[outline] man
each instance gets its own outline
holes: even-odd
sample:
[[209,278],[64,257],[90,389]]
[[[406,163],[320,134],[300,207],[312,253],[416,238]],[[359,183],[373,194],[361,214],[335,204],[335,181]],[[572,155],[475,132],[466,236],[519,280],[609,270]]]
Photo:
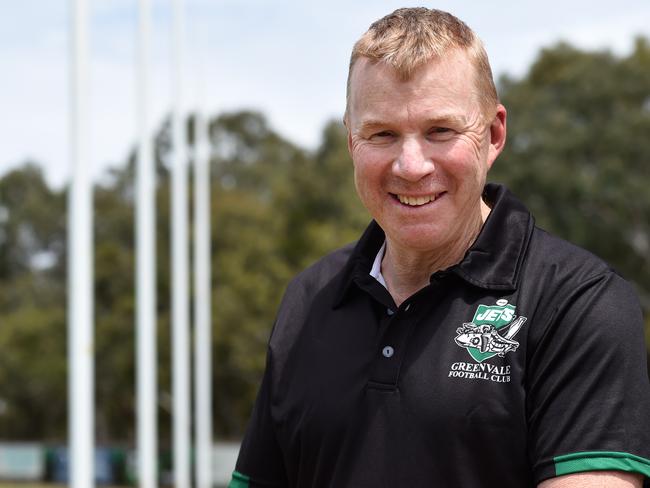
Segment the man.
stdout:
[[487,172],[505,145],[506,109],[499,103],[484,47],[472,31],[454,16],[437,10],[400,9],[373,24],[354,46],[350,66],[345,120],[357,192],[374,219],[357,244],[332,253],[299,275],[288,287],[270,339],[266,372],[230,487],[486,487],[640,487],[650,472],[650,398],[640,309],[631,287],[604,263],[592,255],[538,229],[526,208],[502,186],[485,185]]

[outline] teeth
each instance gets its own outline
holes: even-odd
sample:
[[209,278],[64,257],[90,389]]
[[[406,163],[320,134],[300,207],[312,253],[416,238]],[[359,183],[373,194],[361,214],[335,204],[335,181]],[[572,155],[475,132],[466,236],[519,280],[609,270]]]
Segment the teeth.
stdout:
[[397,195],[398,200],[403,204],[411,206],[420,206],[435,200],[435,195],[431,195],[425,196],[414,197],[402,195]]

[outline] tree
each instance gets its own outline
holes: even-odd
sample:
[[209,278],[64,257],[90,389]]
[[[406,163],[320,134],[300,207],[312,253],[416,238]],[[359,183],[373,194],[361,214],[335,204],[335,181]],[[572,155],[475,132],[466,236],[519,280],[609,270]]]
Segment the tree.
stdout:
[[65,274],[65,216],[63,195],[48,189],[39,168],[32,163],[26,163],[23,167],[7,174],[0,181],[0,314],[2,318],[0,326],[0,431],[6,436],[27,439],[43,439],[57,437],[66,424],[65,396],[66,386],[66,365],[65,290],[62,286],[62,278]]

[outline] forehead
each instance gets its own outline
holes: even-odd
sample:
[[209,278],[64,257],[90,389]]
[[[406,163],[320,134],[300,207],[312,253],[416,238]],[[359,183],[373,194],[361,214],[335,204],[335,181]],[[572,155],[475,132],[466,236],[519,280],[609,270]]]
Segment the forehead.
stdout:
[[349,107],[349,115],[351,119],[365,118],[398,117],[402,113],[410,114],[425,113],[429,116],[442,116],[449,115],[470,117],[479,107],[475,79],[476,75],[474,67],[464,52],[454,51],[443,58],[432,60],[420,67],[405,81],[394,68],[383,62],[374,62],[367,58],[361,58],[356,62],[351,75]]

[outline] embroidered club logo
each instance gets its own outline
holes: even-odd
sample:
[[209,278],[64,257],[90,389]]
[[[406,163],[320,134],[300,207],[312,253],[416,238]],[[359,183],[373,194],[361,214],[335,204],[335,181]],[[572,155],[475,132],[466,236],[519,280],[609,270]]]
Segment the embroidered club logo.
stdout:
[[519,343],[513,339],[526,321],[526,317],[515,315],[516,307],[510,304],[506,300],[502,299],[492,306],[480,304],[477,309],[471,322],[465,323],[456,330],[457,335],[454,340],[457,345],[467,349],[472,358],[480,363],[497,355],[503,357],[509,352],[518,350]]

